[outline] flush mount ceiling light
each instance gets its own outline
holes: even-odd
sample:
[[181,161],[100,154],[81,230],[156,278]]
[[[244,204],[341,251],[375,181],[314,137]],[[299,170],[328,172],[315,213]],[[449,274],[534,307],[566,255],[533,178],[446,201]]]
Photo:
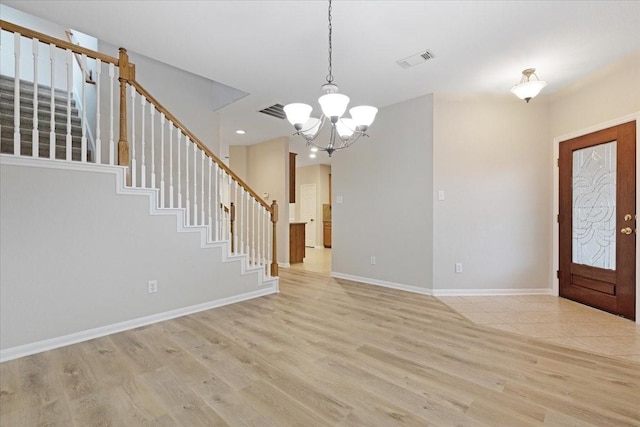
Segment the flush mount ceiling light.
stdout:
[[[330,158],[334,151],[347,148],[362,136],[367,136],[366,131],[373,122],[377,112],[377,108],[370,106],[360,106],[354,107],[349,110],[351,117],[342,117],[345,112],[350,99],[346,95],[338,93],[338,86],[333,83],[332,66],[332,1],[329,0],[328,16],[329,28],[328,68],[327,83],[322,86],[324,94],[318,99],[322,112],[321,118],[311,117],[312,106],[301,103],[293,103],[285,106],[284,111],[288,120],[294,127],[296,131],[294,135],[299,135],[305,138],[307,145],[327,152]],[[321,129],[328,120],[331,127],[329,140],[327,145],[320,144],[315,141]]]
[[246,131],[241,129],[239,129],[234,132],[237,134],[242,135],[246,134]]
[[[521,81],[512,88],[511,92],[519,98],[524,100],[528,103],[533,98],[538,95],[541,90],[547,85],[547,81],[541,81],[535,73],[535,68],[523,69]],[[533,75],[536,80],[530,80]]]

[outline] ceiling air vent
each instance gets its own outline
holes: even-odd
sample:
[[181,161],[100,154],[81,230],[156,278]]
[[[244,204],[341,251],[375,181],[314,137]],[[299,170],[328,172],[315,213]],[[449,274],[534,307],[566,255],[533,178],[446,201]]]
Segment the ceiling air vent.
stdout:
[[434,58],[435,56],[431,51],[427,50],[415,54],[401,60],[397,61],[397,64],[404,69],[412,67]]
[[283,105],[279,104],[275,104],[271,106],[261,110],[258,112],[275,117],[280,119],[284,119],[286,118],[286,114],[285,114],[283,109]]

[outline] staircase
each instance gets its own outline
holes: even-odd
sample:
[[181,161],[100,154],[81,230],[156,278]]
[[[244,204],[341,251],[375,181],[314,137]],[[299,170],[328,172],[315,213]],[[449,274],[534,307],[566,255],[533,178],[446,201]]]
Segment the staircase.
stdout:
[[[14,119],[15,81],[14,77],[0,76],[0,152],[6,154],[14,154]],[[32,156],[32,150],[34,114],[34,83],[20,80],[20,89],[20,154],[24,156]],[[39,157],[49,158],[51,122],[51,87],[38,84],[38,103],[37,108],[39,143]],[[65,90],[54,89],[54,100],[55,112],[54,116],[56,132],[55,139],[55,159],[66,160],[67,106],[67,94]],[[72,96],[71,103],[71,111],[72,160],[81,161],[81,145],[82,127],[81,120],[75,101]],[[92,160],[92,153],[88,148],[88,161]]]
[[[135,79],[135,64],[130,63],[125,48],[115,58],[0,19],[0,29],[14,34],[16,61],[6,66],[20,76],[21,56],[34,60],[34,69],[25,69],[22,75],[36,75],[37,102],[34,106],[35,83],[19,81],[19,99],[15,98],[16,80],[0,75],[0,253],[0,278],[2,282],[0,362],[207,309],[278,292],[277,236],[278,206],[275,200],[269,205]],[[83,112],[72,98],[68,107],[68,93],[39,84],[37,77],[63,72],[51,67],[66,63],[66,81],[72,81],[73,54],[80,55],[81,62],[96,61],[95,97],[86,97],[87,81],[79,81]],[[38,153],[32,157],[34,114],[37,118]],[[14,111],[19,111],[19,147],[15,150]],[[48,68],[38,55],[49,50],[52,59]],[[95,146],[81,137],[95,135]]]

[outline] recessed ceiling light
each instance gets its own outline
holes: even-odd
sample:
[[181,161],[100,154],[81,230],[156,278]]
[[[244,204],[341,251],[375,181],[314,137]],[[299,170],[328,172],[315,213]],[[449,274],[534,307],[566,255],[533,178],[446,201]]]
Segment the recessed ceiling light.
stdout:
[[236,133],[237,134],[242,135],[246,134],[246,131],[241,129],[239,129],[235,131]]
[[314,152],[318,152],[318,148],[316,147],[312,147],[310,150],[310,151],[316,153]]
[[316,158],[316,154],[312,153],[310,155],[309,153],[309,158]]

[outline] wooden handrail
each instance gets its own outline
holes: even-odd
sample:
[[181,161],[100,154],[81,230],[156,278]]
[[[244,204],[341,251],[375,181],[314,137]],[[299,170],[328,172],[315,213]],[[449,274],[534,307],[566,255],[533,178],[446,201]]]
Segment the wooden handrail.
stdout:
[[118,65],[118,58],[114,57],[76,45],[67,41],[50,36],[12,23],[4,20],[0,20],[0,28],[3,30],[19,34],[28,38],[34,39],[35,38],[44,43],[53,44],[59,48],[68,49],[75,53],[84,54],[92,58],[101,60],[101,61]]
[[190,131],[172,114],[161,104],[145,89],[135,80],[132,80],[128,82],[143,96],[151,103],[153,104],[158,111],[164,114],[166,118],[173,122],[174,125],[180,129],[185,136],[186,136],[210,157],[215,162],[248,192],[267,210],[271,213],[271,206],[266,202],[256,193],[239,177],[227,166],[204,144]]

